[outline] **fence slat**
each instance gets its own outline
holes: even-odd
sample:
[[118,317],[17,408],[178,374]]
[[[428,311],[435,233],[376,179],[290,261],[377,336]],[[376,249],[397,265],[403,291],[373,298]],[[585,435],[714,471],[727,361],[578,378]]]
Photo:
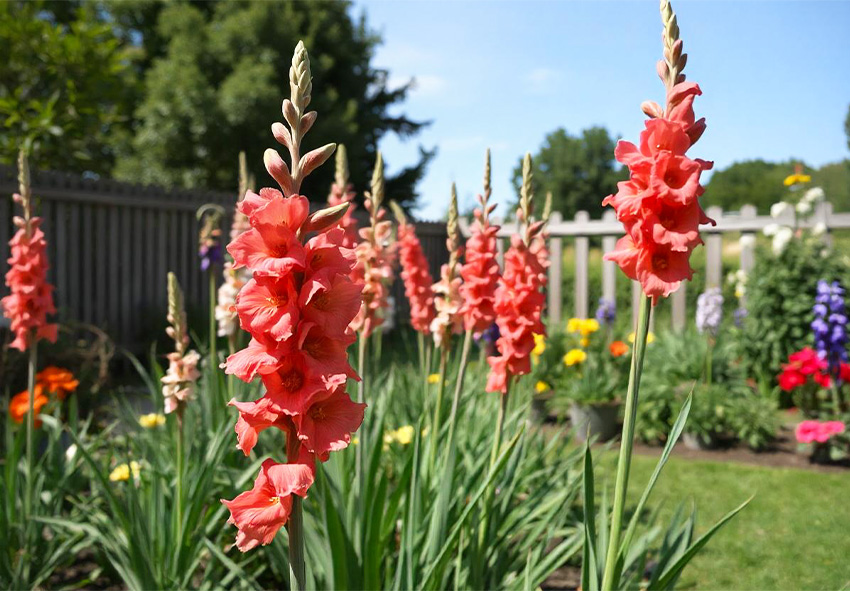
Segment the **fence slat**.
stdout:
[[683,281],[677,291],[672,294],[671,301],[672,326],[674,331],[681,331],[685,329],[687,322],[687,297],[686,299],[687,282]]
[[[578,236],[575,242],[575,316],[578,318],[587,318],[588,314],[588,277],[589,255],[589,238],[585,236]],[[575,222],[580,226],[589,221],[589,214],[584,211],[578,211],[575,216]]]
[[[550,265],[548,271],[548,302],[550,327],[556,327],[560,326],[562,314],[562,306],[563,302],[562,293],[562,269],[563,265],[562,246],[562,239],[559,237],[549,237],[549,243]],[[558,223],[562,220],[560,212],[552,212],[550,220],[551,223]]]
[[[720,287],[722,279],[722,255],[723,239],[721,233],[709,233],[706,238],[706,288],[713,287]],[[714,219],[721,219],[723,215],[722,208],[713,206],[708,208],[707,215]]]
[[[616,303],[617,296],[616,291],[616,280],[619,269],[616,263],[612,261],[605,261],[603,258],[602,267],[602,298],[608,301]],[[602,237],[602,254],[604,255],[615,250],[616,246],[617,236],[611,235]],[[614,211],[607,209],[603,215],[603,221],[608,222],[616,222],[616,215]]]

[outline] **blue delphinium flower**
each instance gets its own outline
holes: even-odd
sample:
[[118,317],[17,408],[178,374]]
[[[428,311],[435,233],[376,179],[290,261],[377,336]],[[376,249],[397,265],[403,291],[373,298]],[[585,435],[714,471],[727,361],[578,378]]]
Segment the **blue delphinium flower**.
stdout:
[[828,372],[837,380],[840,373],[840,364],[848,360],[847,346],[848,342],[847,326],[848,320],[844,297],[845,291],[838,281],[833,281],[831,284],[824,280],[820,280],[817,285],[817,293],[813,310],[815,318],[811,325],[814,332],[815,348],[821,358],[828,362]]
[[616,302],[605,298],[600,298],[598,307],[595,314],[597,320],[600,324],[612,326],[616,319]]
[[699,296],[697,301],[696,322],[697,329],[701,334],[706,332],[715,337],[722,321],[722,308],[724,300],[719,287],[713,287],[708,289]]

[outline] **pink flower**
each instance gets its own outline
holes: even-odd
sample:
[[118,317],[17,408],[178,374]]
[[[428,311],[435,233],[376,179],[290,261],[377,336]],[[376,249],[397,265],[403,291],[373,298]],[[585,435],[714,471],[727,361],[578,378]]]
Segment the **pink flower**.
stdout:
[[315,401],[305,413],[297,415],[294,419],[302,445],[309,451],[316,454],[323,461],[327,459],[329,452],[341,450],[348,446],[351,439],[350,435],[359,428],[362,422],[366,404],[353,402],[342,387],[332,392],[328,397]]
[[292,505],[292,495],[306,497],[307,491],[314,482],[314,469],[312,465],[300,463],[288,464],[279,464],[268,458],[263,463],[252,489],[242,493],[230,501],[222,499],[222,503],[228,508],[231,514],[228,522],[236,525],[239,530],[236,539],[236,545],[243,553],[257,546],[270,544],[276,533],[288,520]]
[[[466,242],[465,251],[465,261],[460,270],[460,274],[463,279],[463,284],[460,288],[463,302],[462,311],[465,330],[471,330],[477,334],[490,327],[496,319],[495,302],[500,271],[497,259],[497,235],[499,227],[490,224],[489,217],[495,206],[488,203],[490,191],[489,186],[489,179],[485,179],[485,194],[478,197],[480,206],[474,210],[474,221],[470,229],[470,235]],[[486,167],[489,173],[489,153]],[[545,250],[545,239],[542,246]]]
[[423,253],[420,242],[416,235],[414,226],[408,223],[402,215],[399,219],[398,232],[398,243],[401,274],[405,288],[405,294],[410,304],[411,324],[415,331],[425,334],[430,334],[430,324],[435,315],[433,295],[431,289],[433,282],[428,266],[428,262]]
[[840,421],[830,421],[822,422],[814,420],[805,420],[798,424],[795,430],[795,435],[798,442],[803,443],[825,443],[833,436],[844,432],[846,426]]

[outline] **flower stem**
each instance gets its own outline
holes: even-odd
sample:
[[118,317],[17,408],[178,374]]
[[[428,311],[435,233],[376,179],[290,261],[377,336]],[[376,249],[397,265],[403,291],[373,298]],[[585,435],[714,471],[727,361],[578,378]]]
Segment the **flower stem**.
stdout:
[[183,426],[182,407],[177,409],[177,423],[176,476],[176,503],[177,525],[177,535],[179,541],[182,536],[183,520],[183,475],[184,469]]
[[289,542],[290,591],[304,591],[306,588],[306,580],[304,554],[303,517],[302,498],[293,494],[292,506],[288,524]]
[[215,266],[211,264],[208,272],[209,278],[209,351],[211,368],[214,372],[218,364],[216,345],[217,335],[217,325],[215,316],[216,298],[216,279],[214,271]]
[[619,557],[622,526],[634,438],[639,388],[644,359],[651,309],[651,298],[645,297],[641,299],[637,323],[634,353],[632,358],[626,400],[624,422],[621,439],[621,446],[619,454],[609,541],[602,583],[602,591],[612,591],[621,573],[615,573]]
[[[34,401],[35,397],[35,378],[37,363],[37,342],[34,330],[31,334],[28,367],[28,399],[29,406],[27,416],[26,451],[27,470],[25,483],[26,489],[24,500],[24,517],[26,525],[26,537],[24,546],[27,550],[27,555],[32,550],[30,546],[32,526],[36,523],[32,518],[33,510],[35,471],[34,461],[35,407]],[[33,557],[26,555],[24,559],[26,567],[26,580],[29,576],[29,566]]]
[[448,354],[448,347],[446,342],[440,349],[439,378],[434,413],[434,418],[431,430],[430,436],[429,473],[433,474],[433,470],[436,458],[438,444],[440,437],[441,418],[445,385],[445,378]]
[[[360,380],[358,383],[358,403],[364,403],[365,399],[366,373],[366,350],[368,343],[368,337],[364,331],[360,331],[358,354],[358,366],[357,370]],[[366,415],[364,415],[364,420],[360,428],[360,443],[357,447],[356,455],[355,459],[356,463],[355,476],[358,486],[362,483],[363,475],[363,457],[367,442],[368,428],[366,425]]]

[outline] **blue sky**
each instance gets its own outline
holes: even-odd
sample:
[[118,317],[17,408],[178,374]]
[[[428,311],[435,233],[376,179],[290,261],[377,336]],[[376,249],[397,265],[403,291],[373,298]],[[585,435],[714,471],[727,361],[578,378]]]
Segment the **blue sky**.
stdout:
[[[572,134],[592,125],[604,125],[615,135],[635,141],[644,123],[639,104],[648,99],[663,102],[663,87],[654,70],[661,53],[660,20],[655,0],[624,2],[580,2],[547,0],[427,1],[355,0],[353,15],[365,11],[369,26],[384,36],[373,63],[390,70],[392,86],[415,77],[418,85],[400,111],[415,119],[432,120],[432,125],[411,142],[388,137],[380,142],[391,172],[416,160],[418,143],[440,150],[421,186],[420,215],[427,219],[439,218],[446,212],[451,182],[456,181],[462,205],[472,203],[481,185],[485,147],[492,148],[494,200],[501,202],[513,201],[510,173],[522,154],[537,151],[546,133],[563,126]],[[681,1],[674,3],[689,60],[685,74],[700,85],[704,93],[696,102],[697,116],[706,116],[708,129],[692,154],[713,161],[721,168],[737,160],[757,158],[772,160],[799,158],[816,167],[849,156],[843,124],[850,101],[850,1]]]

